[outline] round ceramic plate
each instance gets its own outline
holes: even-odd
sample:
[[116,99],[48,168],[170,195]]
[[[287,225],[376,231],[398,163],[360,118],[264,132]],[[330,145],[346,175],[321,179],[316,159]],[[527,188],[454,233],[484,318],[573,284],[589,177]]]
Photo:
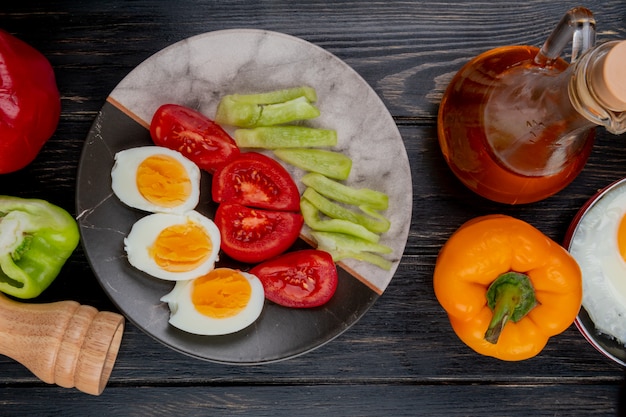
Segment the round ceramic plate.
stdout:
[[[222,363],[254,364],[286,359],[309,351],[335,338],[356,322],[385,290],[396,270],[407,240],[412,208],[412,185],[408,160],[401,136],[391,116],[378,96],[356,72],[332,54],[303,40],[280,33],[255,30],[227,30],[207,33],[183,40],[160,51],[142,63],[124,78],[111,93],[90,129],[80,160],[77,189],[77,213],[84,249],[96,276],[106,293],[133,324],[171,348],[195,357]],[[266,301],[262,314],[254,324],[238,333],[222,336],[199,336],[185,333],[168,324],[169,308],[159,299],[173,288],[173,282],[160,281],[129,266],[123,247],[123,240],[135,222],[147,214],[127,207],[112,193],[110,174],[116,153],[124,149],[152,144],[148,128],[154,111],[163,103],[175,103],[194,108],[213,119],[219,99],[225,94],[261,92],[307,84],[316,89],[321,116],[306,125],[336,129],[339,142],[335,149],[350,156],[354,165],[346,184],[383,191],[389,195],[390,207],[384,214],[391,220],[391,228],[380,241],[393,248],[391,269],[387,271],[365,263],[348,260],[338,265],[340,280],[336,294],[327,305],[313,309],[288,309]],[[215,208],[210,192],[210,176],[204,172],[201,182],[201,195],[198,211],[212,218]],[[222,255],[218,266],[250,267],[233,263]],[[295,247],[306,247],[308,232],[305,228]],[[297,182],[304,173],[285,165]]]
[[[604,236],[605,244],[597,243],[594,247],[600,248],[595,252],[601,251],[607,255],[603,258],[598,258],[596,254],[588,254],[578,241],[589,233],[581,224],[589,213],[598,210],[606,210],[602,223],[606,224],[619,223],[618,215],[621,210],[616,210],[615,204],[610,202],[616,195],[623,194],[626,186],[626,179],[622,179],[611,184],[598,192],[583,205],[574,218],[566,234],[564,245],[572,254],[582,266],[590,262],[601,262],[605,264],[613,262],[609,260],[612,253],[616,255],[617,262],[622,263],[615,244],[615,250],[608,249],[607,244],[612,241]],[[575,325],[589,343],[605,356],[622,366],[626,368],[626,346],[597,325],[594,321],[590,312],[599,313],[596,307],[599,303],[590,298],[591,291],[585,289],[600,282],[601,275],[593,276],[602,273],[596,268],[587,269],[583,267],[583,302],[579,313],[575,321]],[[596,296],[604,296],[602,304],[606,305],[607,300],[612,299],[595,291]],[[595,209],[603,205],[607,201],[614,207],[608,208]],[[610,284],[598,287],[608,291]],[[597,226],[599,221],[597,215],[592,222]],[[585,271],[596,271],[593,275]],[[624,318],[615,318],[619,321]],[[585,304],[590,303],[591,307]]]

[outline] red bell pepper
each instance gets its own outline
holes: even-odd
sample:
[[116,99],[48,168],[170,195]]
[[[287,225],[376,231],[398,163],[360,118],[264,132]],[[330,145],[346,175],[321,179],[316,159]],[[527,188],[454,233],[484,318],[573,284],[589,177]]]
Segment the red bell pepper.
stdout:
[[33,161],[45,143],[55,131],[60,117],[61,106],[60,97],[53,69],[47,58],[31,46],[4,31],[0,30],[0,174],[13,172],[21,169]]

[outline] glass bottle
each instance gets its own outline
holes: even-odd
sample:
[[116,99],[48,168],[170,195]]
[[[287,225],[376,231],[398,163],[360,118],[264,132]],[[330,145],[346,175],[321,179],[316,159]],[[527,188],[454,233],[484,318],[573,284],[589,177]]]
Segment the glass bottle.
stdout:
[[[592,149],[596,126],[604,126],[610,133],[619,134],[626,131],[626,41],[614,41],[595,46],[595,22],[590,11],[584,8],[574,8],[567,13],[540,49],[532,46],[507,46],[488,51],[471,60],[454,76],[443,97],[438,114],[438,136],[443,155],[455,175],[474,192],[496,202],[518,204],[539,201],[561,190],[571,182],[582,170]],[[558,57],[571,40],[572,44],[571,64]]]

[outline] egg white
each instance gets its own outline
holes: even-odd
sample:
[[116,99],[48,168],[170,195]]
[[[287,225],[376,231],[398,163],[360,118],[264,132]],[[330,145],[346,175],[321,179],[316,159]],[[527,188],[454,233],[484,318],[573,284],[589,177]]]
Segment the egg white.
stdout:
[[249,326],[257,320],[263,309],[265,299],[263,286],[258,278],[251,274],[240,271],[250,284],[252,289],[250,299],[245,308],[234,316],[223,318],[213,318],[200,313],[195,307],[191,299],[193,284],[194,280],[184,281],[178,281],[171,292],[162,297],[161,301],[168,303],[170,314],[169,322],[172,326],[189,333],[201,335],[223,335],[237,332]]
[[626,263],[620,254],[618,243],[617,232],[621,219],[626,213],[626,184],[612,190],[600,198],[585,214],[577,226],[572,238],[569,250],[580,266],[583,277],[583,306],[598,330],[619,340],[622,344],[626,344]]
[[[124,247],[130,264],[136,268],[160,279],[173,281],[193,279],[207,273],[213,269],[218,256],[221,240],[220,233],[213,221],[195,211],[190,211],[184,214],[162,213],[153,213],[138,220],[132,227],[128,235],[124,240]],[[149,249],[161,231],[170,226],[187,223],[191,221],[202,226],[210,237],[212,246],[210,256],[200,265],[191,271],[179,272],[168,271],[161,268],[150,255]]]
[[[161,146],[143,146],[120,151],[115,156],[115,162],[111,172],[112,188],[115,195],[127,206],[150,212],[181,213],[194,209],[199,202],[201,173],[198,166],[179,152]],[[162,207],[147,200],[138,190],[135,178],[138,167],[145,159],[154,155],[166,155],[174,158],[179,161],[186,171],[192,185],[191,194],[185,202],[175,207]]]

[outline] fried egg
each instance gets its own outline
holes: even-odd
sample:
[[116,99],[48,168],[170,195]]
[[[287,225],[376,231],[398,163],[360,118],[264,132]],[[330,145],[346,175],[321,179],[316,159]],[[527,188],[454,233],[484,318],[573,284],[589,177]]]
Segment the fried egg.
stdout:
[[576,227],[568,249],[580,266],[583,277],[583,297],[582,304],[598,330],[626,344],[626,183],[622,183],[599,198],[585,213]]
[[129,263],[136,268],[160,279],[176,281],[193,279],[207,273],[213,269],[218,257],[221,240],[219,231],[213,221],[195,211],[190,211],[184,214],[164,213],[153,213],[138,220],[132,227],[128,235],[124,240],[124,244]]
[[164,147],[154,146],[143,146],[118,152],[115,156],[115,162],[111,172],[113,193],[127,206],[150,212],[182,213],[193,209],[198,205],[200,190],[200,170],[197,165],[178,152]]
[[185,281],[178,281],[172,291],[161,298],[162,302],[167,302],[170,310],[169,324],[185,332],[201,335],[223,335],[237,332],[247,327],[257,320],[263,309],[265,296],[262,284],[256,276],[248,273],[228,268],[216,268],[207,274],[193,280]]

